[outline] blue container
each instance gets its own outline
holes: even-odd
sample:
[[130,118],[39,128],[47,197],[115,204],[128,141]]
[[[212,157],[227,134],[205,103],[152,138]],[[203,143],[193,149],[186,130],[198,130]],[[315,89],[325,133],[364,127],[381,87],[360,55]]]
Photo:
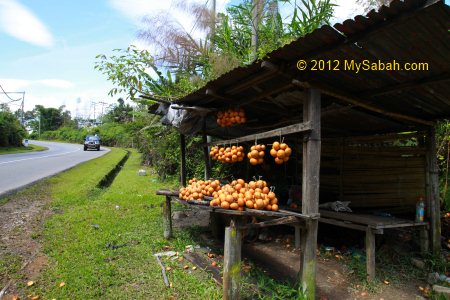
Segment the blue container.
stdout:
[[423,197],[419,197],[417,202],[416,205],[416,221],[419,222],[423,222],[424,220],[424,211],[425,205]]

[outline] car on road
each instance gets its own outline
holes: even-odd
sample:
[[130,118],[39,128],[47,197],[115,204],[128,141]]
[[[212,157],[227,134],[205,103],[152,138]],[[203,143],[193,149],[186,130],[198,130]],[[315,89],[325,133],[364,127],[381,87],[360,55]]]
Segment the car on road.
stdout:
[[84,151],[86,151],[89,149],[94,149],[98,151],[100,150],[100,146],[101,142],[100,137],[96,135],[87,135],[84,141]]

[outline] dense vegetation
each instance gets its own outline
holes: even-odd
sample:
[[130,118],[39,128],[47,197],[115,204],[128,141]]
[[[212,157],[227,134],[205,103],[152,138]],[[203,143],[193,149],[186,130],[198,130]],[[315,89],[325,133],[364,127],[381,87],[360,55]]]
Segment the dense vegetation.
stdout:
[[12,147],[10,146],[18,147],[22,145],[22,141],[26,136],[26,132],[24,128],[19,121],[5,106],[0,109],[0,147]]

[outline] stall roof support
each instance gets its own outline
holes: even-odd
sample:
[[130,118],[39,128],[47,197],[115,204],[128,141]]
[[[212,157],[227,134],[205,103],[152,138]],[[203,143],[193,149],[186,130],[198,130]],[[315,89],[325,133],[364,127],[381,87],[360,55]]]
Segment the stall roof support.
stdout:
[[185,135],[181,134],[180,135],[180,143],[181,155],[180,159],[181,159],[180,171],[181,175],[180,182],[182,186],[186,186],[187,181],[186,178],[186,146]]
[[427,156],[427,195],[429,206],[429,212],[431,227],[431,240],[432,250],[433,254],[439,254],[441,249],[440,242],[441,233],[440,214],[439,182],[437,161],[436,154],[436,134],[434,126],[428,131],[427,145],[428,149]]
[[[302,191],[302,214],[309,215],[318,213],[320,174],[321,136],[321,95],[319,90],[313,89],[308,89],[306,99],[303,105],[303,118],[304,122],[309,122],[311,129],[308,137],[303,144],[303,168]],[[316,253],[317,241],[318,219],[311,219],[306,222],[306,226],[301,237],[301,267],[299,277],[302,284],[300,286],[308,299],[315,299],[316,267],[317,262]]]

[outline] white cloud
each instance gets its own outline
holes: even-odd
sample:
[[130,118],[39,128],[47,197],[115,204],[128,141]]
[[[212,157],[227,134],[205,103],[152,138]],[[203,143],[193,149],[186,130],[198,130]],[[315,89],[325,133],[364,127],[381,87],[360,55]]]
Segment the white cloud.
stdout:
[[46,47],[52,46],[54,42],[52,35],[43,23],[26,7],[15,0],[0,0],[0,29],[12,36],[16,38],[35,45]]
[[50,79],[30,80],[18,79],[4,78],[0,78],[0,85],[6,90],[12,91],[21,90],[29,87],[44,86],[58,88],[62,89],[66,89],[74,87],[73,83],[69,81],[60,79]]

